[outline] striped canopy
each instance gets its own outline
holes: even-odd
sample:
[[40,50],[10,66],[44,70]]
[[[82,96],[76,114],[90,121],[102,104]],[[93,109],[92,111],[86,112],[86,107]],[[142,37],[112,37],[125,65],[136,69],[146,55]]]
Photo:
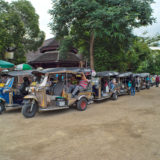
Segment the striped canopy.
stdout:
[[16,66],[15,70],[32,70],[32,67],[30,65],[26,64],[20,64]]

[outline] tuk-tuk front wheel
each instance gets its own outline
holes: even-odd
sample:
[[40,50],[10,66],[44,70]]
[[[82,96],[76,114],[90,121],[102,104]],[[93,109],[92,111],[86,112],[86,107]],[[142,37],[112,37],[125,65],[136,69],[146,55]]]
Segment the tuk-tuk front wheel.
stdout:
[[37,103],[35,101],[33,102],[24,104],[22,108],[22,114],[25,116],[23,117],[30,118],[34,117],[37,111],[38,107]]
[[77,108],[78,110],[83,111],[87,109],[88,102],[86,98],[81,98],[77,103]]
[[2,114],[5,110],[5,105],[2,103],[0,103],[0,114]]
[[137,91],[138,92],[140,92],[140,88],[138,86]]

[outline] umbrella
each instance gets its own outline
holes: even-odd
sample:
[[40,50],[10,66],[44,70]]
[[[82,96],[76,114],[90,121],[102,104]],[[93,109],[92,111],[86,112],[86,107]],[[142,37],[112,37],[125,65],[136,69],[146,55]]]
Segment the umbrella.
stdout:
[[32,70],[32,67],[30,65],[26,64],[20,64],[16,66],[15,70]]
[[14,64],[6,61],[0,60],[0,68],[10,68],[14,67]]

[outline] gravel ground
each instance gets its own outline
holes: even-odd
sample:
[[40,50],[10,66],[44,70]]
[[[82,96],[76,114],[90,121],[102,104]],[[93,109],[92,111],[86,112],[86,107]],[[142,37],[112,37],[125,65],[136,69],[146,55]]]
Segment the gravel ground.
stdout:
[[116,101],[108,100],[100,103],[96,103],[89,105],[86,111],[82,112],[72,109],[57,111],[38,113],[34,118],[30,119],[24,118],[19,110],[8,111],[0,116],[0,160],[83,160],[156,160],[160,160],[160,88],[153,87],[149,90],[143,90],[134,96],[122,96]]

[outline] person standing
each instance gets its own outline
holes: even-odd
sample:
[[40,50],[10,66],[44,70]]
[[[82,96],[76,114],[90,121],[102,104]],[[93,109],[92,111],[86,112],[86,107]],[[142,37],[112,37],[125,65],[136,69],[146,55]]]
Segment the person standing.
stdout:
[[160,80],[158,74],[156,77],[156,87],[159,87],[159,82]]
[[135,96],[135,91],[136,83],[135,78],[132,77],[131,84],[131,95],[134,96]]

